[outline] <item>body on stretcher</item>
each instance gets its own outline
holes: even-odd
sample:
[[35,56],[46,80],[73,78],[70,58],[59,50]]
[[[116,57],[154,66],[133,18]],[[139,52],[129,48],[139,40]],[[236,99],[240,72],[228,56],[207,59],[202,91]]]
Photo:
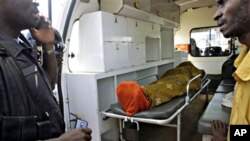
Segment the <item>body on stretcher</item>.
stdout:
[[[185,107],[187,107],[192,100],[206,88],[210,82],[211,81],[204,76],[201,81],[201,85],[199,90],[195,91],[190,91],[190,84],[202,76],[201,74],[198,75],[189,80],[186,86],[186,94],[184,95],[175,97],[169,101],[165,103],[147,110],[142,111],[133,115],[134,116],[126,116],[125,112],[119,103],[113,104],[111,106],[109,110],[102,112],[106,117],[116,118],[119,119],[120,127],[120,140],[124,140],[123,136],[122,135],[122,129],[124,126],[124,122],[129,122],[136,123],[137,125],[137,130],[140,130],[138,121],[139,122],[154,124],[165,126],[173,127],[177,128],[177,141],[180,141],[181,121],[181,113]],[[176,116],[177,118],[177,124],[170,124],[170,123]]]

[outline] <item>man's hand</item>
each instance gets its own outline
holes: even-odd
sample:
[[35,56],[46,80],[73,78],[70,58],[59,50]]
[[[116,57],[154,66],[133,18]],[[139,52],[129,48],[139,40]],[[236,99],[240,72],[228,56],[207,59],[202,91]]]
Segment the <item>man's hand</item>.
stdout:
[[42,45],[45,46],[50,46],[54,44],[54,38],[55,40],[53,28],[52,27],[50,21],[44,19],[46,18],[42,16],[41,17],[40,21],[41,20],[39,25],[41,26],[37,28],[39,29],[33,28],[31,28],[30,31],[32,35],[32,37]]
[[54,31],[51,25],[50,21],[46,20],[45,17],[41,16],[40,19],[38,27],[30,29],[32,36],[36,41],[37,45],[40,46],[41,44],[44,55],[43,62],[43,67],[44,69],[48,74],[52,89],[54,89],[56,81],[57,81],[57,66],[56,57],[54,53],[54,46],[53,46],[55,38],[54,35],[55,37]]
[[214,119],[211,123],[211,125],[213,137],[212,141],[226,141],[227,139],[227,128],[226,124],[221,121],[215,120]]
[[63,134],[58,138],[50,140],[46,140],[49,141],[89,141],[93,138],[91,136],[92,130],[88,128],[77,128],[79,129],[74,129],[64,133],[65,134]]

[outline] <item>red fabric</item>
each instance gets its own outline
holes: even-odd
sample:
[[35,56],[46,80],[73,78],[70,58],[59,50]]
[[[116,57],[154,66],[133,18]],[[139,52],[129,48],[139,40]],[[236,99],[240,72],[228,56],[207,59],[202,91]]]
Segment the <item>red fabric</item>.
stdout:
[[122,107],[126,113],[126,115],[131,116],[136,113],[143,110],[148,109],[150,106],[150,104],[148,100],[146,99],[145,94],[142,88],[136,82],[130,81],[125,81],[127,82],[122,82],[118,85],[116,90],[118,99],[119,99],[120,103]]

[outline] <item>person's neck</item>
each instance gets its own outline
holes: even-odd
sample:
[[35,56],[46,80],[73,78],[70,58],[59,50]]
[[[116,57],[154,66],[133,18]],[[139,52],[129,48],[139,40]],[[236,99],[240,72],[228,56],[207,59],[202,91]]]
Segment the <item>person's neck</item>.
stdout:
[[241,43],[247,46],[248,49],[250,49],[250,33],[248,33],[240,37],[238,37],[240,43]]
[[17,39],[19,37],[20,33],[20,31],[15,29],[16,28],[13,28],[9,26],[3,25],[5,24],[0,24],[0,31],[5,33],[11,37]]

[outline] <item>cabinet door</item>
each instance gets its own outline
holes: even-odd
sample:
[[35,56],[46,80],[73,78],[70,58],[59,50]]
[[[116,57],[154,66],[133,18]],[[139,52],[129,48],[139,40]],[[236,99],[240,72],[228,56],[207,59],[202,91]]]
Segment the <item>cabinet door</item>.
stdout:
[[129,65],[131,66],[135,66],[144,64],[146,62],[145,49],[145,43],[141,42],[142,43],[129,43],[129,48],[128,46],[129,52]]
[[103,24],[102,23],[103,33],[103,40],[106,41],[118,41],[122,42],[123,41],[127,41],[126,33],[127,34],[126,18],[121,16],[115,15],[114,15],[110,13],[103,12],[102,16],[102,20]]
[[105,67],[107,71],[123,68],[128,66],[128,45],[127,43],[115,42],[104,42],[105,61]]
[[116,44],[116,48],[118,49],[117,52],[116,61],[116,65],[120,68],[124,68],[128,67],[129,54],[128,53],[128,43],[118,43],[120,44]]
[[164,59],[173,58],[174,50],[174,33],[173,29],[169,29],[166,28],[162,29],[161,34],[161,58]]
[[151,32],[152,28],[152,23],[145,22],[141,21],[141,29],[144,31],[142,31],[145,36],[146,37],[150,37],[150,34],[152,31]]
[[151,24],[149,35],[149,37],[158,38],[160,37],[160,25],[156,24]]
[[128,18],[126,19],[127,23],[127,32],[128,42],[137,42],[135,43],[141,42],[145,42],[145,36],[146,36],[144,32],[145,32],[146,29],[144,28],[143,23],[145,23],[141,21]]
[[146,37],[155,38],[161,37],[160,36],[160,25],[146,22],[142,22],[143,26],[142,24],[142,29]]
[[141,64],[139,65],[147,63],[146,62],[146,51],[145,42],[140,42],[142,43],[136,43],[136,47],[138,54],[137,55],[138,59],[137,57],[138,63],[139,64]]

